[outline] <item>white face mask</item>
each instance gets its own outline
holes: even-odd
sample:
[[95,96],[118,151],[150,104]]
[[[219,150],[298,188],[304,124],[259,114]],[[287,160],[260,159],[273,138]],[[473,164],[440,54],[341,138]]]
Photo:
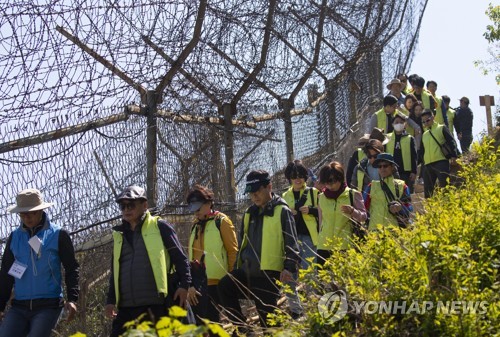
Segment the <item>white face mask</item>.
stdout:
[[400,132],[404,130],[404,124],[400,123],[396,123],[398,124],[393,124],[393,127],[396,132]]

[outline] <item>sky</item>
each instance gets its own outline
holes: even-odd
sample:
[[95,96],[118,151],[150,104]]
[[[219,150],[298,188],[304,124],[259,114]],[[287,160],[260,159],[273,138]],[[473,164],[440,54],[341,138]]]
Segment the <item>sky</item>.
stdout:
[[[420,30],[419,41],[413,61],[408,74],[417,73],[427,80],[435,80],[438,84],[437,94],[442,95],[448,95],[451,99],[451,107],[458,107],[460,97],[465,96],[470,99],[470,107],[474,114],[473,136],[475,141],[479,139],[479,134],[487,129],[486,114],[485,107],[479,106],[479,96],[486,95],[494,96],[496,105],[500,103],[499,87],[496,83],[494,74],[483,75],[480,69],[474,66],[474,60],[486,60],[491,59],[487,51],[489,44],[483,36],[490,21],[485,13],[489,3],[500,5],[500,0],[429,0]],[[492,116],[496,109],[492,106]]]

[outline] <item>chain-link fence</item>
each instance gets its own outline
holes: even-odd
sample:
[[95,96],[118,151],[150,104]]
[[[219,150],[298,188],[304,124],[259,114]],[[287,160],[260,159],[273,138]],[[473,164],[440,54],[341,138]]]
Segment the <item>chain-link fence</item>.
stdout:
[[[334,158],[344,162],[353,140],[365,131],[365,120],[385,91],[384,84],[396,74],[409,68],[427,0],[301,1],[192,0],[178,1],[138,1],[128,4],[102,0],[48,1],[41,4],[8,0],[1,2],[0,69],[0,172],[3,184],[0,208],[5,209],[15,202],[15,196],[22,189],[32,187],[41,189],[46,199],[57,204],[49,212],[53,220],[71,232],[82,261],[82,287],[86,293],[95,280],[102,281],[110,262],[92,255],[105,256],[106,248],[102,248],[110,239],[111,228],[119,214],[113,198],[121,188],[132,183],[147,186],[151,203],[159,213],[176,223],[181,237],[186,240],[190,220],[181,206],[190,187],[197,183],[209,186],[216,193],[217,207],[234,215],[239,215],[247,203],[242,191],[245,176],[251,169],[266,169],[274,176],[275,191],[281,191],[286,185],[281,172],[291,158],[300,158],[313,169]],[[19,223],[18,217],[2,212],[0,216],[1,253],[7,236]]]

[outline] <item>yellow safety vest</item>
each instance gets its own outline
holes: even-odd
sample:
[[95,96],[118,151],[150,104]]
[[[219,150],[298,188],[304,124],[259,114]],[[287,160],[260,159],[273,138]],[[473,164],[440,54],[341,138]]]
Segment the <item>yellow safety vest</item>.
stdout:
[[[411,161],[411,141],[410,136],[406,134],[402,136],[400,140],[402,157],[403,159],[403,168],[405,172],[410,172],[412,168]],[[392,155],[394,155],[395,140],[396,136],[394,132],[388,135],[389,141],[386,146],[386,151]]]
[[439,96],[433,96],[436,102],[436,108],[435,121],[439,124],[444,124],[444,117],[443,112],[441,106],[442,102],[442,98]]
[[[164,246],[160,231],[158,225],[158,217],[152,217],[148,210],[146,213],[146,217],[142,225],[141,232],[146,248],[151,266],[153,271],[154,277],[158,292],[167,295],[168,291],[168,287],[167,272],[170,267],[170,257],[168,251]],[[119,278],[120,258],[123,241],[123,234],[117,231],[113,231],[114,246],[113,247],[113,266],[116,304],[118,307],[119,299]]]
[[347,187],[345,191],[336,200],[327,198],[323,193],[319,197],[319,203],[322,216],[320,230],[318,237],[318,249],[324,250],[343,249],[348,249],[352,243],[352,227],[349,217],[341,212],[341,205],[350,205],[349,188]]
[[448,108],[447,112],[446,112],[448,120],[448,126],[450,131],[453,136],[454,133],[454,127],[453,123],[455,116],[455,110],[451,108]]
[[358,163],[360,163],[362,159],[366,158],[366,155],[362,148],[357,148],[357,159]]
[[[365,174],[363,170],[358,170],[356,166],[356,172],[358,185],[357,186],[358,191],[362,192],[363,182],[364,178],[364,174]],[[362,159],[366,158],[366,155],[362,148],[358,148],[357,151],[357,157],[358,165],[362,160]]]
[[357,169],[357,173],[356,171],[357,177],[357,189],[359,192],[363,192],[363,186],[365,174],[365,171],[361,169]]
[[430,98],[432,95],[428,92],[425,90],[423,90],[421,96],[422,102],[424,106],[424,109],[431,109],[430,102]]
[[[261,261],[261,270],[272,270],[282,272],[284,267],[285,253],[284,241],[282,229],[281,216],[283,205],[277,205],[274,209],[273,216],[264,215],[263,224],[262,241],[260,261]],[[247,234],[250,221],[250,213],[246,212],[244,218],[243,238],[239,252],[240,255],[247,245],[249,240]],[[238,255],[237,267],[241,267],[241,260]]]
[[[396,216],[389,212],[388,201],[382,188],[379,180],[375,180],[371,182],[370,197],[370,207],[369,211],[370,213],[369,230],[371,231],[376,230],[378,225],[389,226],[398,226],[398,224]],[[383,180],[386,182],[394,196],[402,196],[404,192],[404,186],[405,182],[391,176]],[[396,193],[396,184],[398,187],[398,193]]]
[[[429,129],[425,131],[422,137],[422,146],[424,146],[424,164],[430,164],[442,160],[447,160],[442,152],[439,144],[444,144],[445,140],[443,132],[444,125],[434,122],[432,125],[430,131]],[[433,138],[429,132],[432,131]],[[433,139],[436,138],[437,142]]]
[[[316,217],[311,214],[302,214],[303,218],[312,240],[314,246],[318,245],[317,244],[318,233],[318,229]],[[293,209],[295,204],[294,194],[293,191],[293,187],[291,187],[286,191],[284,192],[282,196],[290,208]],[[314,204],[317,208],[317,202],[313,202],[311,199],[311,193],[309,190],[307,193],[307,198],[304,206],[311,206]],[[312,188],[312,193],[313,197],[317,199],[318,195],[318,191],[316,188]],[[300,195],[299,198],[301,198],[305,190],[306,186],[305,183],[303,187],[300,191]]]
[[[374,113],[377,117],[377,127],[383,130],[383,133],[387,133],[388,132],[387,127],[388,124],[387,119],[387,115],[385,112],[384,108],[381,109]],[[396,114],[394,113],[391,115],[393,116]]]
[[[207,278],[219,280],[227,274],[228,270],[228,256],[221,237],[220,230],[217,226],[215,221],[218,217],[219,221],[228,216],[222,213],[218,213],[215,217],[208,220],[205,225],[203,236],[203,244],[205,256],[205,261]],[[192,261],[193,257],[193,243],[197,230],[195,227],[191,232],[189,243],[189,260]]]

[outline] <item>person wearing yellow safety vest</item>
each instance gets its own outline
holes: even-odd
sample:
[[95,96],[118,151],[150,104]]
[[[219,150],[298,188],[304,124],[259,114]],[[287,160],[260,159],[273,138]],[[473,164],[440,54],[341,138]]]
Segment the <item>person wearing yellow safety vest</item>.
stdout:
[[443,101],[441,96],[437,95],[436,90],[437,92],[437,82],[431,80],[426,83],[427,90],[430,92],[435,100],[436,104],[435,109],[435,121],[440,124],[447,125],[445,126],[449,127],[449,123],[446,112],[443,105]]
[[[218,304],[220,304],[217,288],[220,279],[233,269],[238,250],[235,228],[230,218],[221,212],[214,210],[214,194],[209,188],[197,185],[187,194],[188,211],[195,214],[195,222],[192,227],[188,247],[188,255],[192,266],[191,271],[193,283],[188,290],[188,301],[192,306],[194,314],[199,317],[208,319],[213,322],[219,322],[220,318]],[[194,270],[202,260],[205,264],[206,274],[200,275]],[[203,280],[207,277],[207,288],[198,280]]]
[[405,95],[401,93],[403,92],[402,91],[405,86],[398,78],[394,78],[388,83],[386,87],[389,91],[389,94],[392,95],[398,99],[398,105],[400,105],[404,104],[405,99]]
[[369,212],[370,217],[368,230],[372,231],[376,230],[378,226],[397,226],[404,227],[407,225],[410,214],[413,210],[409,189],[405,182],[399,179],[395,179],[392,173],[397,166],[392,155],[388,153],[380,153],[377,157],[373,164],[379,171],[380,180],[373,180],[363,193],[366,208]]
[[[348,163],[346,175],[346,181],[348,186],[356,189],[359,187],[355,184],[352,185],[353,173],[356,168],[366,156],[365,149],[366,144],[368,143],[370,139],[375,139],[381,141],[383,146],[388,140],[381,129],[374,127],[370,134],[364,134],[358,141],[358,148],[354,152],[350,158]],[[358,171],[357,177],[361,177],[360,176]]]
[[383,108],[375,112],[372,116],[370,120],[368,131],[367,133],[372,131],[374,127],[380,128],[379,129],[383,130],[383,133],[388,133],[392,132],[392,119],[395,114],[396,109],[398,105],[398,100],[395,96],[391,95],[387,95],[383,100]]
[[445,95],[442,96],[443,104],[444,108],[443,111],[445,111],[448,121],[448,127],[452,136],[454,136],[454,122],[456,111],[450,107],[450,102],[451,100],[449,96]]
[[[232,272],[222,278],[219,283],[218,288],[220,300],[226,310],[228,318],[238,324],[245,324],[246,320],[240,306],[239,299],[250,297],[255,302],[261,325],[267,328],[267,317],[276,307],[280,289],[275,281],[288,282],[293,280],[293,274],[297,271],[299,262],[297,238],[293,215],[290,209],[282,198],[274,194],[269,173],[263,170],[250,171],[246,178],[245,193],[249,193],[251,200],[253,204],[244,213],[242,226],[239,236],[239,250],[235,268]],[[242,327],[241,333],[249,327]]]
[[[439,180],[439,187],[446,187],[450,171],[450,160],[454,165],[457,157],[457,147],[453,137],[447,127],[434,121],[434,114],[429,110],[425,110],[422,114],[422,119],[426,130],[423,135],[422,140],[422,145],[419,152],[419,158],[424,164],[424,170],[423,174],[424,182],[424,194],[426,198],[432,197],[436,180]],[[449,152],[446,156],[442,150],[442,146],[447,146]]]
[[355,150],[349,159],[347,167],[346,176],[346,180],[348,187],[355,187],[351,185],[352,181],[352,175],[356,167],[366,156],[363,148],[370,138],[370,134],[365,134],[359,138],[357,146]]
[[410,193],[413,193],[414,185],[416,179],[417,169],[417,161],[418,159],[415,144],[415,139],[410,135],[405,132],[407,118],[404,114],[400,113],[393,118],[393,124],[394,132],[388,135],[389,141],[386,145],[386,152],[391,154],[396,162],[400,178],[405,181],[406,185],[409,187]]
[[323,265],[330,256],[333,250],[346,250],[351,246],[353,236],[352,219],[360,223],[365,223],[367,216],[361,193],[348,187],[345,181],[345,175],[343,166],[338,162],[334,161],[320,168],[319,178],[325,187],[322,194],[319,197],[319,208],[320,230],[318,240],[318,264]]
[[373,161],[375,160],[378,154],[384,152],[384,146],[389,140],[384,134],[383,136],[384,142],[381,142],[377,139],[370,139],[365,145],[364,150],[366,158],[362,159],[360,163],[356,166],[352,174],[351,181],[351,187],[361,192],[362,192],[371,181],[379,179],[378,170],[372,166]]
[[431,93],[425,90],[424,91],[425,79],[419,76],[418,76],[413,80],[412,85],[413,89],[413,93],[417,99],[423,103],[424,107],[424,109],[428,109],[435,110],[436,108],[436,103],[434,98]]
[[[419,103],[419,102],[414,95],[410,93],[405,97],[405,101],[404,105],[398,107],[396,114],[403,114],[409,118],[405,118],[407,123],[406,124],[406,133],[414,137],[415,139],[416,150],[418,151],[418,148],[421,141],[422,130],[421,125],[421,118],[416,116],[415,112],[415,108]],[[421,110],[423,112],[423,106]]]
[[[292,212],[294,217],[299,247],[300,265],[300,269],[307,269],[311,262],[315,258],[318,232],[318,211],[317,207],[319,191],[313,187],[307,187],[306,182],[309,175],[309,171],[300,160],[296,160],[289,163],[285,169],[285,177],[291,185],[282,195],[283,198]],[[294,280],[288,283],[292,292],[286,292],[289,308],[292,318],[297,319],[303,314],[303,309],[296,290],[296,284],[297,274],[293,274]]]
[[[154,321],[155,318],[166,316],[173,301],[178,301],[178,305],[185,307],[187,303],[187,290],[191,281],[189,263],[176,234],[171,225],[150,214],[145,190],[138,186],[133,185],[126,188],[117,196],[116,200],[122,212],[122,224],[113,228],[113,252],[111,273],[104,315],[109,318],[114,318],[112,325],[112,332],[110,336],[117,337],[125,332],[124,324],[135,319],[144,314],[142,320]],[[179,287],[173,294],[169,293],[168,274],[171,264],[175,266],[176,272],[180,280]]]
[[401,82],[403,85],[402,93],[405,95],[411,93],[411,86],[408,85],[408,75],[405,73],[401,73],[395,76],[401,81]]

